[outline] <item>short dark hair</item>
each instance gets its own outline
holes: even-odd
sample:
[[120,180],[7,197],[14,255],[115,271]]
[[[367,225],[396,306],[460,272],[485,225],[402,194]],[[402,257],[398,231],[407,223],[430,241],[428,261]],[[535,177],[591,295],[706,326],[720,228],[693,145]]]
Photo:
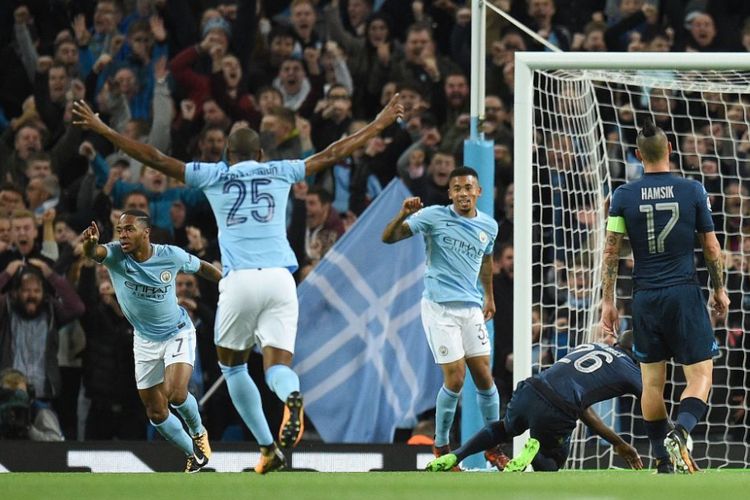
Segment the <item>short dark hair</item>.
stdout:
[[317,195],[322,204],[331,204],[333,201],[333,197],[331,193],[326,189],[320,186],[309,186],[307,194],[310,195]]
[[141,223],[145,228],[151,228],[151,218],[147,213],[140,210],[130,209],[132,210],[127,210],[123,211],[121,216],[132,216],[136,218],[137,222]]
[[456,168],[452,170],[449,176],[449,181],[455,177],[466,176],[474,176],[479,181],[479,176],[477,172],[473,168],[465,166],[461,166]]
[[257,132],[249,128],[239,128],[229,135],[227,146],[227,154],[231,153],[236,159],[243,161],[250,160],[254,160],[258,158],[258,154],[261,148],[260,139]]

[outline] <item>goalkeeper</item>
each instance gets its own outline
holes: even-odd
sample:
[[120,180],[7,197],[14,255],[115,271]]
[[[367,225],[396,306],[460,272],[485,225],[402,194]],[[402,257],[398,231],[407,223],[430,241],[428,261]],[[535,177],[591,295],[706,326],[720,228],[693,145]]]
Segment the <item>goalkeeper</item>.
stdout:
[[570,437],[579,418],[593,431],[613,445],[617,453],[634,469],[641,469],[643,465],[636,450],[602,422],[591,407],[594,403],[628,394],[640,397],[641,391],[640,369],[631,354],[632,335],[628,331],[620,336],[619,343],[612,347],[601,343],[581,345],[548,369],[519,383],[509,403],[503,420],[488,425],[455,451],[434,460],[427,465],[427,471],[449,471],[466,457],[497,446],[530,429],[531,437],[520,454],[505,465],[505,472],[520,472],[531,464],[535,471],[558,471],[564,464],[568,455]]
[[[634,287],[632,309],[635,356],[641,364],[643,385],[642,410],[651,447],[659,472],[669,472],[673,467],[683,473],[693,473],[698,469],[687,445],[690,432],[706,413],[708,396],[712,382],[713,357],[718,351],[704,297],[697,282],[694,258],[694,244],[697,233],[713,289],[709,302],[716,315],[723,318],[730,303],[724,285],[723,257],[714,229],[708,195],[700,183],[674,175],[669,170],[669,158],[672,148],[663,130],[647,119],[638,135],[636,156],[643,163],[645,173],[642,178],[619,187],[612,195],[603,261],[601,330],[612,335],[619,321],[614,296],[622,237],[627,233],[633,252],[634,265],[633,278]],[[675,429],[670,428],[663,396],[666,376],[666,362],[669,358],[682,365],[687,383],[682,393]]]

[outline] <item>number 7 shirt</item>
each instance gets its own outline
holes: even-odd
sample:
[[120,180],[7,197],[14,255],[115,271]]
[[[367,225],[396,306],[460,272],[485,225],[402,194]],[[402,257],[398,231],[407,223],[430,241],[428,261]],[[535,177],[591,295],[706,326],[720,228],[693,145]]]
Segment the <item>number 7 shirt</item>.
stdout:
[[680,284],[697,283],[696,270],[694,260],[695,232],[706,233],[714,230],[709,199],[704,187],[696,181],[679,177],[668,172],[644,174],[641,178],[621,186],[613,193],[609,212],[608,231],[628,234],[634,257],[634,268],[633,272],[634,290],[661,288]]
[[291,185],[305,179],[305,163],[301,160],[283,160],[262,163],[253,161],[240,162],[230,167],[225,162],[213,163],[192,162],[185,165],[185,185],[203,190],[210,203],[219,229],[218,237],[222,258],[223,273],[225,277],[231,270],[283,267],[294,273],[299,265],[286,237],[286,209]]

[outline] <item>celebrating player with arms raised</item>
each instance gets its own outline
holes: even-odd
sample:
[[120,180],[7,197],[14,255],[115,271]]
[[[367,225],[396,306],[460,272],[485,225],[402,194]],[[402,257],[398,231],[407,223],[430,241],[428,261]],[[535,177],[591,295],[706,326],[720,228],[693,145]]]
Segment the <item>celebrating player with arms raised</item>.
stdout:
[[403,109],[397,93],[372,123],[306,159],[263,162],[259,136],[255,131],[242,127],[229,135],[226,153],[227,162],[185,164],[160,152],[153,147],[133,141],[111,129],[82,101],[74,103],[75,124],[100,134],[130,156],[190,186],[202,189],[208,198],[217,221],[224,276],[219,286],[220,294],[215,336],[219,363],[234,405],[260,445],[262,458],[254,470],[262,474],[285,467],[284,456],[275,443],[262,409],[260,393],[248,373],[246,364],[252,347],[257,343],[261,347],[267,384],[286,405],[284,417],[278,437],[281,447],[294,447],[302,437],[304,417],[298,377],[291,367],[297,328],[298,307],[295,283],[291,274],[298,266],[286,237],[286,205],[291,185],[325,169],[351,154],[403,115]]

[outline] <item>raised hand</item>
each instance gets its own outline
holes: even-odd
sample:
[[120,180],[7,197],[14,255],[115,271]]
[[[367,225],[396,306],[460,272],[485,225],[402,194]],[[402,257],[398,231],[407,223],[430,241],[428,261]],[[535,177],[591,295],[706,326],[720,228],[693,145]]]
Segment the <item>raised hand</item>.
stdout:
[[163,19],[157,15],[152,15],[149,19],[150,28],[156,42],[161,43],[165,41],[167,37],[167,33],[164,24]]
[[28,258],[28,263],[36,267],[41,270],[42,274],[47,279],[53,272],[52,268],[47,264],[44,260],[36,258]]
[[90,40],[91,36],[86,26],[86,20],[84,14],[79,14],[75,16],[72,26],[76,40],[76,41],[79,46],[83,46],[87,45]]
[[374,120],[385,128],[397,120],[402,120],[404,115],[404,108],[400,101],[400,95],[396,92],[388,103]]
[[405,215],[410,215],[418,211],[423,208],[423,204],[420,197],[411,197],[405,199],[403,203],[401,212]]
[[94,132],[101,134],[108,130],[107,125],[103,123],[98,114],[94,112],[84,100],[79,100],[74,102],[72,111],[74,118],[73,124]]
[[94,245],[98,244],[99,236],[99,231],[96,224],[93,220],[89,227],[84,231],[82,235],[84,244]]

